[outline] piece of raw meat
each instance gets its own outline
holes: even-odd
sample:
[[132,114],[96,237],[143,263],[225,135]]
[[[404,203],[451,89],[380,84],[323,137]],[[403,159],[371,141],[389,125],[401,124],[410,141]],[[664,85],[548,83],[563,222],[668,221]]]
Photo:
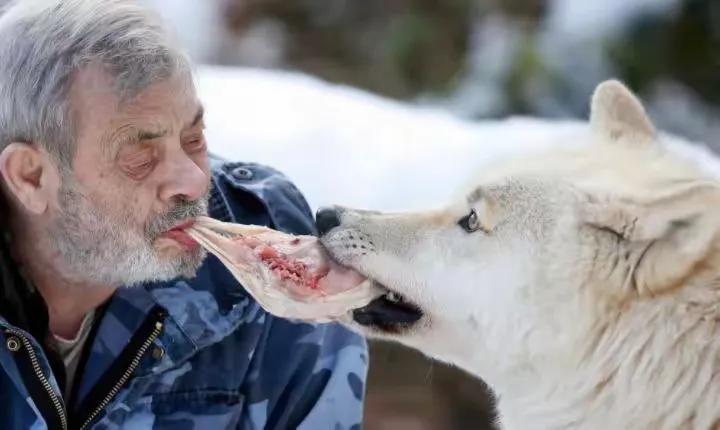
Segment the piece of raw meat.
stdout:
[[326,253],[315,236],[295,236],[264,227],[227,223],[201,216],[187,231],[190,236],[217,257],[265,310],[280,317],[316,321],[328,321],[345,314],[352,309],[363,306],[378,296],[379,290],[359,273],[335,263]]

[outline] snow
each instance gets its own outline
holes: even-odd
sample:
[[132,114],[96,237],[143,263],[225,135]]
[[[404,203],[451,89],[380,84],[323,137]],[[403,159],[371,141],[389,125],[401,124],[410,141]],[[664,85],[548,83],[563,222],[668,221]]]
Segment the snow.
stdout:
[[[446,111],[396,102],[349,87],[333,85],[299,73],[211,66],[203,66],[198,69],[197,79],[199,94],[206,107],[207,136],[211,151],[233,161],[253,161],[273,166],[288,175],[305,195],[313,208],[333,204],[380,210],[410,210],[436,207],[446,203],[484,166],[500,158],[548,147],[552,145],[579,140],[586,127],[580,122],[514,118],[502,121],[469,121],[453,116]],[[677,142],[672,145],[720,176],[720,162],[701,147]]]

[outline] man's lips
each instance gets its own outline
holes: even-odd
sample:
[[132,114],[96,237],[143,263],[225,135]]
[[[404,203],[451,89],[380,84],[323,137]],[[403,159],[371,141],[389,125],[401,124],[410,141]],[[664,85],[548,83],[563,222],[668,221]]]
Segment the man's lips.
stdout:
[[194,224],[194,220],[189,220],[181,223],[175,226],[169,230],[162,234],[161,238],[162,237],[168,238],[173,240],[179,244],[184,248],[189,251],[196,249],[200,245],[184,230],[190,227]]
[[180,230],[184,231],[186,229],[194,225],[195,221],[194,219],[189,219],[187,220],[182,222],[171,228],[169,231]]

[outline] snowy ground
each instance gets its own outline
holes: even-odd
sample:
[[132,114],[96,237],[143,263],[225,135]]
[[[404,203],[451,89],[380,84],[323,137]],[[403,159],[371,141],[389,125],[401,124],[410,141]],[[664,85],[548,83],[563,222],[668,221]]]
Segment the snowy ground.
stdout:
[[[398,103],[351,88],[333,85],[299,74],[261,70],[203,66],[198,70],[198,88],[207,110],[207,137],[212,151],[229,159],[264,163],[284,171],[305,194],[313,208],[333,204],[384,210],[403,210],[433,207],[444,203],[472,178],[474,172],[498,158],[582,139],[585,129],[582,123],[520,119],[486,122],[470,122],[452,116],[447,112]],[[720,175],[720,163],[701,147],[682,145],[682,150]]]

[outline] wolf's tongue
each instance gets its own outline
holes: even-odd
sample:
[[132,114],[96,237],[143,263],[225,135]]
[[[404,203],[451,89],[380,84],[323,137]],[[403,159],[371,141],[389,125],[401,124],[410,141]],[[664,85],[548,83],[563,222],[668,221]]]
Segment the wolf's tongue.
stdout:
[[319,288],[328,294],[331,294],[349,290],[359,285],[367,279],[354,270],[339,265],[331,260],[328,261],[329,269],[328,274],[321,279],[318,284]]

